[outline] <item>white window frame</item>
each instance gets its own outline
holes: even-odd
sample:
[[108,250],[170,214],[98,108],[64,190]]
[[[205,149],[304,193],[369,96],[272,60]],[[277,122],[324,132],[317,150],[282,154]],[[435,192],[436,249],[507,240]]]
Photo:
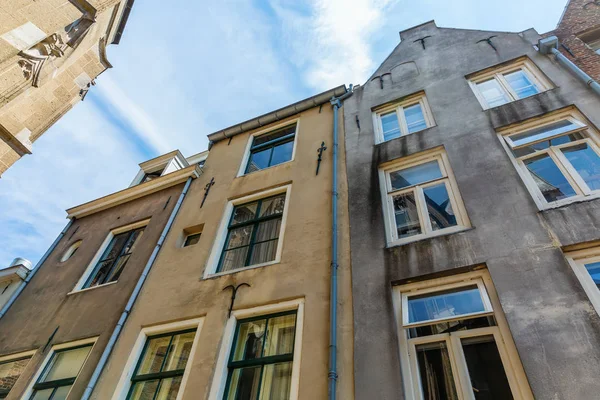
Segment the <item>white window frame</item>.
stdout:
[[[73,387],[77,384],[80,374],[88,361],[90,356],[94,350],[95,345],[98,337],[89,338],[60,344],[58,344],[53,346],[39,367],[21,398],[24,399],[29,399],[33,393],[33,387],[36,383],[51,359],[57,351],[81,346],[89,344],[93,344],[86,359],[82,365],[81,370],[79,371],[75,381],[72,386]],[[67,397],[69,397],[70,391]]]
[[[392,103],[377,107],[373,111],[372,116],[375,129],[375,142],[378,144],[385,142],[381,117],[384,114],[390,113],[395,110],[398,119],[400,131],[400,137],[421,132],[436,125],[432,112],[424,92],[419,92]],[[405,108],[413,106],[418,104],[420,105],[427,126],[421,130],[409,133],[404,111]]]
[[[515,400],[533,400],[533,396],[504,315],[498,298],[489,275],[485,269],[466,273],[424,281],[416,282],[394,287],[392,296],[398,335],[402,375],[405,391],[405,397],[410,399],[423,400],[420,377],[417,362],[416,346],[420,344],[445,342],[451,362],[458,398],[462,400],[474,400],[469,379],[468,369],[460,340],[467,337],[484,336],[493,336],[499,352],[510,387]],[[408,326],[404,325],[405,306],[404,297],[445,290],[449,285],[453,287],[472,286],[474,283],[482,290],[482,299],[487,298],[492,310],[481,315],[494,315],[497,325],[495,326],[421,337],[409,339],[406,330],[415,326],[414,324]],[[444,321],[450,321],[454,319],[464,319],[465,315],[454,318],[445,318]],[[428,321],[426,325],[432,323]]]
[[131,350],[127,361],[111,400],[125,400],[131,387],[131,379],[144,349],[146,343],[149,337],[162,334],[174,333],[188,329],[196,328],[196,332],[190,353],[184,372],[176,400],[182,399],[189,378],[191,367],[199,345],[201,332],[204,321],[203,317],[194,319],[147,327],[143,328],[140,332]]
[[586,43],[596,54],[600,55],[600,38],[591,41]]
[[[380,188],[384,214],[387,243],[388,247],[400,245],[425,239],[455,233],[470,228],[469,220],[445,151],[442,147],[399,159],[382,165],[379,170]],[[428,213],[425,204],[423,189],[441,183],[445,184],[457,222],[456,226],[433,231]],[[400,194],[413,192],[417,201],[421,234],[411,236],[403,238],[398,238],[392,197]],[[406,187],[399,190],[393,190],[391,184],[390,173],[426,163],[431,161],[437,161],[443,176],[442,178]]]
[[265,316],[276,313],[296,310],[296,330],[294,346],[294,357],[292,363],[292,374],[290,388],[290,395],[289,400],[298,400],[299,390],[300,371],[302,351],[302,343],[304,316],[304,298],[301,298],[247,309],[233,310],[231,315],[227,321],[218,357],[214,376],[209,395],[208,400],[221,400],[223,397],[228,375],[228,362],[233,343],[233,341],[238,320],[264,315]]
[[103,284],[87,288],[83,288],[90,275],[114,236],[121,233],[140,228],[145,227],[149,224],[150,220],[149,218],[144,220],[117,228],[111,230],[88,265],[88,266],[75,286],[68,295],[82,292],[114,284],[116,284],[119,280]]
[[[521,124],[515,124],[497,131],[498,137],[519,175],[525,184],[538,208],[542,210],[560,207],[575,202],[591,199],[600,198],[600,190],[591,190],[559,149],[566,147],[571,147],[578,144],[587,143],[600,157],[600,150],[599,143],[600,137],[598,132],[581,113],[574,109],[555,112],[541,117],[534,118]],[[580,127],[571,133],[582,133],[586,138],[556,146],[550,146],[547,150],[542,150],[517,158],[511,151],[512,140],[510,136],[557,122],[563,120],[569,120]],[[523,161],[547,153],[553,160],[566,179],[577,194],[554,202],[548,202],[544,197]],[[544,142],[554,137],[543,138]]]
[[496,68],[486,70],[482,72],[471,75],[468,78],[469,85],[484,110],[491,108],[500,107],[500,106],[490,107],[485,98],[479,89],[477,84],[493,79],[497,81],[504,92],[510,99],[505,105],[520,99],[505,78],[504,75],[521,70],[537,88],[539,92],[538,94],[553,88],[552,83],[544,75],[536,65],[528,58],[522,58],[506,65]]
[[77,240],[69,246],[69,247],[63,254],[60,260],[61,263],[68,261],[72,256],[76,250],[80,247],[83,241],[81,240]]
[[[279,263],[281,262],[281,257],[291,194],[291,184],[282,186],[232,200],[227,203],[216,235],[208,261],[204,270],[203,279],[214,276],[218,276],[236,273],[250,269],[259,268]],[[238,205],[273,196],[286,193],[285,201],[275,259],[268,262],[252,265],[228,271],[216,272],[227,235],[229,223],[234,207]]]
[[[249,135],[241,164],[238,171],[237,177],[248,175],[273,168],[290,163],[290,162],[294,161],[296,152],[298,137],[300,130],[300,118],[295,118],[273,125],[271,125],[267,128],[256,131]],[[294,125],[296,125],[295,135],[294,136],[292,156],[290,160],[285,162],[268,167],[260,170],[247,173],[245,173],[250,156],[250,150],[255,137],[270,133],[284,127]]]
[[585,267],[586,263],[600,262],[600,247],[594,247],[581,250],[569,252],[565,254],[566,258],[587,295],[596,312],[600,315],[600,290],[596,285]]

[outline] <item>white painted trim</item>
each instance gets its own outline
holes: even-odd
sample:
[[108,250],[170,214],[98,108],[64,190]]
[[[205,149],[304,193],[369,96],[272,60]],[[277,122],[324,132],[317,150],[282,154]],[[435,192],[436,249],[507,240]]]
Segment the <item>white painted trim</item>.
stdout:
[[0,363],[10,362],[11,361],[28,357],[33,357],[37,352],[37,348],[36,350],[32,350],[16,353],[12,353],[14,354],[0,356]]
[[[469,229],[471,225],[447,156],[444,148],[437,148],[382,164],[379,168],[380,189],[385,222],[386,240],[387,247],[397,246],[429,238],[455,233]],[[431,229],[428,212],[427,212],[422,188],[444,182],[458,225],[435,231]],[[404,238],[398,238],[394,214],[392,197],[403,192],[414,192],[422,233]],[[390,173],[396,171],[409,168],[427,163],[436,160],[442,174],[441,178],[400,189],[392,191]]]
[[280,312],[297,310],[296,325],[296,331],[294,347],[294,357],[292,363],[292,374],[289,400],[298,400],[299,392],[300,370],[302,350],[303,323],[304,321],[304,298],[303,298],[246,309],[234,310],[231,315],[226,324],[218,359],[214,370],[215,372],[209,395],[208,400],[221,400],[224,394],[228,373],[228,368],[227,368],[236,327],[238,320],[264,315],[265,316]]
[[[426,96],[425,92],[422,91],[405,97],[398,101],[373,108],[372,117],[374,126],[375,140],[375,144],[379,144],[385,142],[381,120],[381,115],[390,112],[395,111],[399,123],[400,133],[400,137],[406,136],[412,134],[418,133],[426,129],[436,126],[431,109]],[[414,132],[408,132],[408,128],[404,112],[404,108],[419,104],[423,113],[424,119],[427,127]]]
[[[81,370],[84,367],[90,355],[93,351],[98,337],[89,338],[55,345],[54,345],[46,356],[35,374],[31,380],[27,388],[23,394],[21,398],[24,399],[29,399],[33,392],[33,387],[46,367],[48,363],[57,351],[76,347],[88,344],[92,344],[90,350],[86,359],[82,365]],[[74,387],[79,377],[80,370],[77,375],[75,382],[73,384]],[[67,395],[67,399],[69,397],[70,391]]]
[[254,138],[277,130],[286,126],[296,124],[296,128],[294,138],[294,145],[291,159],[283,163],[277,164],[264,169],[272,168],[278,166],[294,161],[296,152],[298,136],[300,132],[300,116],[277,124],[271,125],[268,127],[254,132],[249,135],[243,157],[236,177],[239,177],[265,170],[254,171],[247,174],[245,172],[250,155],[250,151]]
[[[416,355],[415,344],[445,341],[453,369],[456,387],[459,400],[474,400],[472,391],[468,390],[471,386],[462,352],[456,341],[463,337],[493,335],[515,400],[533,400],[533,396],[520,360],[493,284],[487,270],[480,270],[397,286],[393,288],[392,298],[398,335],[403,380],[406,398],[422,400],[422,396]],[[403,325],[404,308],[403,301],[405,294],[412,295],[416,293],[442,290],[450,285],[466,286],[475,284],[484,289],[497,324],[493,327],[469,330],[459,333],[431,335],[412,339],[408,339],[406,329],[413,327]]]
[[[236,273],[240,271],[275,264],[280,262],[283,248],[283,244],[291,194],[291,184],[281,186],[264,191],[232,200],[227,203],[213,244],[212,249],[203,273],[203,280],[211,277]],[[276,195],[282,193],[286,193],[285,203],[282,218],[275,260],[266,263],[248,266],[243,268],[222,272],[216,273],[221,254],[226,240],[228,226],[234,206]]]
[[185,391],[185,387],[189,378],[192,361],[195,356],[199,344],[204,317],[189,320],[179,321],[161,325],[146,327],[141,330],[131,351],[116,388],[111,399],[114,400],[125,400],[130,389],[131,385],[131,377],[132,377],[147,340],[151,336],[167,333],[182,331],[188,329],[196,328],[196,332],[190,353],[176,400],[181,400]]
[[589,274],[584,264],[600,261],[600,247],[594,247],[594,248],[571,252],[565,254],[566,258],[587,295],[596,312],[600,315],[600,291]]
[[[69,294],[71,294],[93,288],[83,288],[83,286],[87,280],[114,236],[121,233],[147,226],[150,222],[150,218],[144,220],[116,228],[111,230],[97,251],[84,272],[75,286]],[[106,284],[97,286],[95,287],[102,287],[112,283],[117,283],[115,282],[110,282]]]

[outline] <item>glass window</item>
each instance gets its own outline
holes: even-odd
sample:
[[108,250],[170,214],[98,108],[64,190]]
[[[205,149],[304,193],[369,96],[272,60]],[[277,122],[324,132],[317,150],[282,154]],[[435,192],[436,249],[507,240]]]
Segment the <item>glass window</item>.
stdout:
[[65,400],[70,390],[86,360],[92,348],[92,344],[82,346],[66,349],[56,350],[33,387],[33,392],[30,398],[32,400]]
[[190,246],[198,243],[200,239],[201,235],[201,233],[196,233],[198,234],[192,234],[187,236],[184,243],[184,247]]
[[3,399],[7,397],[10,391],[23,372],[32,357],[30,356],[0,362],[0,399]]
[[140,184],[145,183],[160,177],[162,174],[164,170],[165,169],[161,169],[161,170],[149,173],[145,173],[140,182]]
[[477,84],[477,86],[480,92],[485,99],[487,103],[490,108],[505,104],[510,102],[510,97],[502,87],[500,83],[494,78]]
[[144,231],[144,227],[114,235],[91,274],[83,287],[86,288],[97,286],[111,282],[117,281],[128,261]]
[[228,271],[275,260],[276,256],[286,195],[282,194],[245,204],[235,206],[228,229],[225,245],[220,260],[217,272]]
[[408,323],[420,323],[425,321],[452,318],[459,316],[485,312],[487,311],[483,302],[480,291],[477,285],[462,287],[443,291],[408,297]]
[[424,399],[431,399],[458,400],[450,358],[445,342],[438,342],[436,343],[429,343],[416,346],[417,360],[419,368],[421,387]]
[[416,100],[414,95],[408,100],[401,102],[393,107],[395,109],[388,111],[376,112],[379,126],[378,142],[387,141],[405,135],[423,130],[433,125],[433,122],[427,113],[429,109],[425,95],[418,95]]
[[519,99],[527,97],[539,93],[539,91],[527,75],[523,70],[519,70],[505,75],[504,76],[506,80],[513,90]]
[[389,113],[383,114],[381,117],[382,128],[385,141],[401,136],[401,132],[398,117],[395,111]]
[[600,156],[595,146],[586,132],[587,126],[583,123],[573,118],[564,118],[557,121],[521,132],[510,134],[505,136],[512,153],[524,168],[539,191],[546,203],[552,203],[565,199],[588,195],[595,191],[600,190]]
[[142,354],[131,379],[131,386],[127,400],[167,400],[176,399],[181,385],[182,380],[191,352],[196,333],[195,329],[185,331],[148,337]]
[[289,161],[292,159],[296,129],[296,124],[278,130],[269,133],[254,137],[251,146],[249,160],[244,173],[249,173],[263,169]]
[[284,400],[289,399],[290,391],[296,327],[296,311],[238,321],[228,367],[228,374],[227,385],[224,399],[233,400]]
[[408,129],[408,133],[416,132],[427,128],[427,124],[426,121],[421,104],[415,104],[415,105],[404,108],[404,113]]
[[401,239],[425,237],[444,232],[448,229],[466,225],[466,219],[457,213],[458,199],[457,195],[446,172],[447,166],[442,167],[443,157],[437,156],[428,159],[422,163],[399,169],[391,167],[385,172],[388,197],[385,211],[389,226],[388,239],[390,243]]
[[584,264],[585,269],[592,279],[595,285],[600,289],[600,261],[598,262],[593,262]]

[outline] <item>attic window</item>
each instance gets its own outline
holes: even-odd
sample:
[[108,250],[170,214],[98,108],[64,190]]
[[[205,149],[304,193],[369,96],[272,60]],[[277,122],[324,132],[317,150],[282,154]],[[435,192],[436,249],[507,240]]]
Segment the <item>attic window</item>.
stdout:
[[164,170],[165,169],[162,169],[157,171],[149,173],[145,173],[143,177],[140,182],[141,183],[139,184],[148,182],[160,177],[162,174]]

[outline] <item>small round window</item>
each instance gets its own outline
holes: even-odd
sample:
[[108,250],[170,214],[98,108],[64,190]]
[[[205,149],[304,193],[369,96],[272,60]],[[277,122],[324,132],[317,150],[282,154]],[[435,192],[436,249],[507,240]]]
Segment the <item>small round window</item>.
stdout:
[[82,242],[81,240],[72,244],[65,252],[62,257],[60,261],[64,262],[68,260],[76,253]]

